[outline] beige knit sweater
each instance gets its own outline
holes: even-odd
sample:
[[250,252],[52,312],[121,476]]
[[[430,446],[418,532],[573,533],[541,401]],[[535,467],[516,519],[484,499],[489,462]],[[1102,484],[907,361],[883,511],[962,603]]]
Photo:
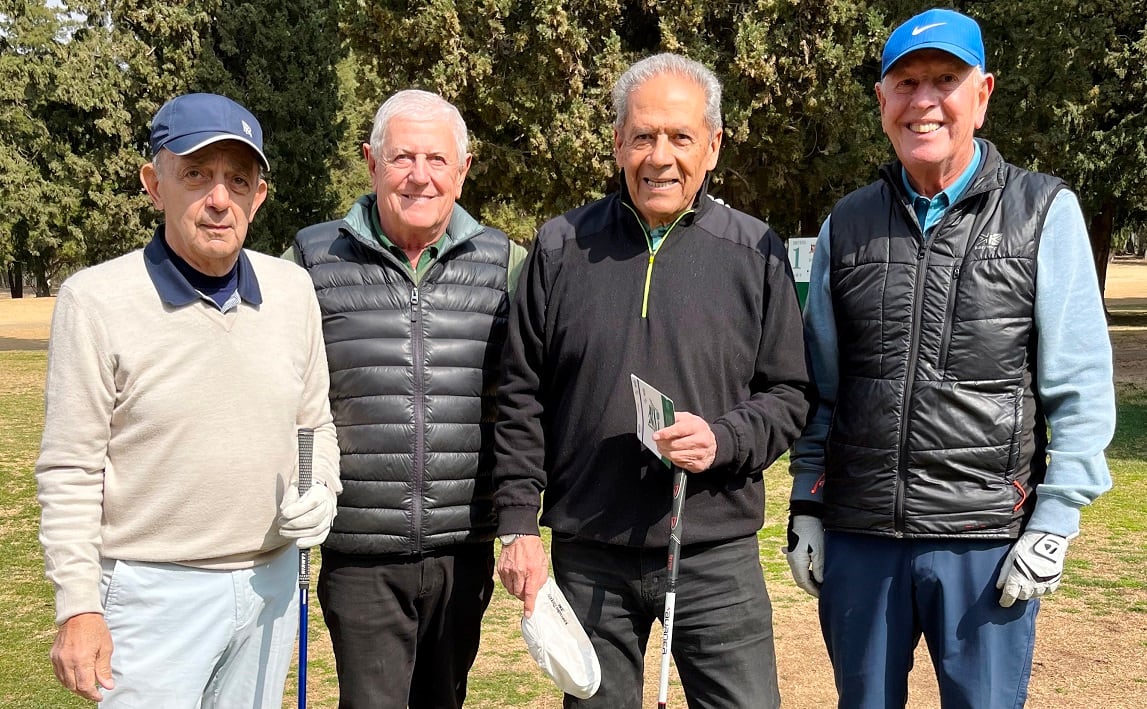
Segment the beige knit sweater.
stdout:
[[101,558],[179,563],[206,568],[230,569],[252,566],[291,542],[277,534],[278,505],[297,470],[297,428],[315,428],[314,479],[339,492],[337,443],[327,398],[329,378],[314,287],[303,269],[282,260],[247,251],[264,297],[260,306],[241,303],[225,314],[203,300],[176,309],[165,306],[145,269],[142,250],[77,273],[63,284],[55,307],[49,347],[45,426],[36,472],[42,514],[40,539],[44,549],[47,576],[56,587],[56,622],[84,612],[102,612],[99,584]]

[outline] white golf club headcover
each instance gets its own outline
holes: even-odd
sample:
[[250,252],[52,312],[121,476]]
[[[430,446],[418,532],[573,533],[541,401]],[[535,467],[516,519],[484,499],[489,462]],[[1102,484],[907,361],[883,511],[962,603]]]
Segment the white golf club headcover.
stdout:
[[533,613],[529,618],[523,617],[521,625],[523,638],[532,657],[561,690],[578,698],[587,699],[595,694],[600,684],[601,672],[598,658],[588,637],[556,583],[550,576],[539,591]]

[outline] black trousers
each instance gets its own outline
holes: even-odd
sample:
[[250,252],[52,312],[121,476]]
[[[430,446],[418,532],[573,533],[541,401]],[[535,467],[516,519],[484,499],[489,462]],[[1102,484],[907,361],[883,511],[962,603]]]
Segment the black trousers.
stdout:
[[493,543],[459,545],[417,557],[346,555],[324,550],[316,592],[333,644],[340,694],[339,709],[460,709],[466,694],[467,675],[478,652],[482,616],[492,597],[494,564]]
[[[772,624],[771,603],[765,586],[756,536],[712,544],[683,546],[679,568],[672,653],[690,709],[770,709],[780,706]],[[601,664],[602,677],[599,691],[588,701],[565,695],[564,707],[615,709],[641,709],[644,672],[643,661],[653,621],[663,617],[667,570],[667,550],[634,548],[559,540],[556,535],[551,549],[555,579],[590,637]],[[660,667],[647,668],[656,676]]]

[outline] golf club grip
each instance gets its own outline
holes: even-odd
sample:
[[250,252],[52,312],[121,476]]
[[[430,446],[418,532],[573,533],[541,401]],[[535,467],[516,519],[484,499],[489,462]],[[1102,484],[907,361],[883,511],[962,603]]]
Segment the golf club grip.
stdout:
[[[312,470],[314,431],[309,428],[299,428],[298,433],[298,491],[300,498],[310,489],[312,482]],[[309,549],[302,549],[299,553],[299,587],[305,589],[309,589]]]
[[300,496],[305,495],[311,486],[312,478],[313,444],[314,436],[313,429],[305,428],[299,428],[298,435],[299,462],[298,469],[298,488]]
[[686,496],[687,480],[688,473],[682,468],[674,465],[673,486],[673,495],[671,505],[669,542],[668,547],[668,567],[667,590],[675,593],[678,574],[678,560],[682,543],[683,527],[683,508]]

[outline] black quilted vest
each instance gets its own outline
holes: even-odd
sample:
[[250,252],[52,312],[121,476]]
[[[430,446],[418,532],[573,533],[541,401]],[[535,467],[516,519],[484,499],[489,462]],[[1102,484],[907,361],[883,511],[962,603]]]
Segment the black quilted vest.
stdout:
[[902,181],[899,161],[881,168],[881,180],[841,199],[831,215],[831,288],[839,344],[840,386],[826,451],[825,524],[830,529],[903,537],[1016,537],[1034,505],[1034,489],[1046,472],[1046,427],[1034,385],[1037,339],[1033,324],[1038,243],[1047,209],[1062,186],[1060,180],[1005,164],[992,144],[981,140],[982,164],[962,196],[952,205],[925,241]]
[[315,285],[321,310],[331,382],[330,399],[341,452],[341,473],[344,489],[338,500],[338,514],[324,547],[346,554],[418,554],[454,544],[491,541],[496,530],[492,502],[492,428],[496,416],[495,393],[508,314],[507,273],[509,242],[502,232],[482,227],[441,255],[416,286],[397,258],[369,239],[358,236],[344,220],[307,227],[296,236],[296,248]]

